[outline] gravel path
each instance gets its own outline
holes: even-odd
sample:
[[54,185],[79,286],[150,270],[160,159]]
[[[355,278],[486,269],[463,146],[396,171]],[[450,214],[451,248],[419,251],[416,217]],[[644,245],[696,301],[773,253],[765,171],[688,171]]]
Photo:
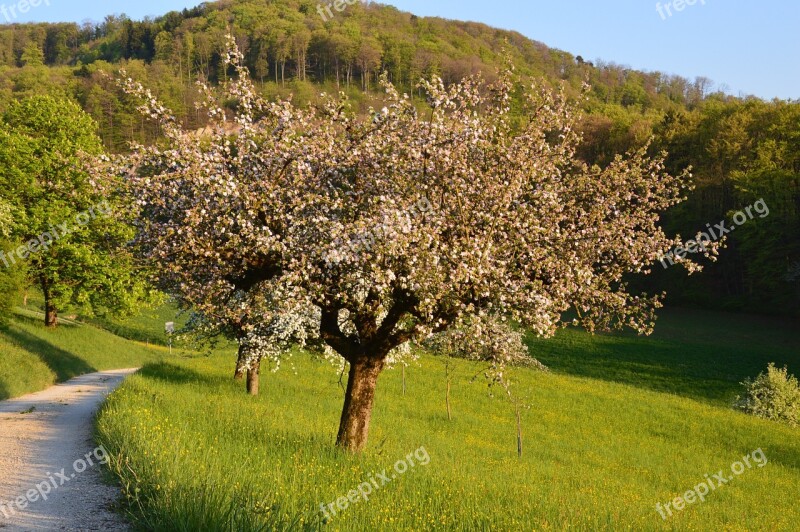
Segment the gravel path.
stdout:
[[119,497],[119,491],[102,481],[100,470],[105,454],[103,449],[97,449],[92,440],[94,414],[108,394],[121,384],[125,377],[137,370],[132,369],[101,372],[82,376],[44,391],[0,403],[0,531],[59,530],[96,530],[111,531],[128,529],[123,519],[109,509]]

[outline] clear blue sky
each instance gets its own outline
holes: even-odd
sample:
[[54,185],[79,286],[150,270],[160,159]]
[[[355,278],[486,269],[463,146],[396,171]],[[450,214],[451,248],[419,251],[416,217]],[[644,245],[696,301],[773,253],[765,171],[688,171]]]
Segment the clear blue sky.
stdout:
[[[582,56],[588,60],[601,59],[647,70],[658,70],[690,77],[706,76],[732,93],[754,94],[767,99],[775,97],[800,99],[800,3],[796,0],[699,0],[679,12],[674,9],[674,0],[661,0],[660,5],[670,4],[671,17],[664,6],[660,15],[653,0],[383,0],[387,3],[417,14],[483,22],[501,28],[514,30],[548,45]],[[15,21],[66,21],[101,20],[107,14],[124,12],[133,18],[162,14],[167,11],[196,5],[199,0],[47,0],[50,4],[35,8]],[[12,6],[16,0],[0,0],[0,5]]]

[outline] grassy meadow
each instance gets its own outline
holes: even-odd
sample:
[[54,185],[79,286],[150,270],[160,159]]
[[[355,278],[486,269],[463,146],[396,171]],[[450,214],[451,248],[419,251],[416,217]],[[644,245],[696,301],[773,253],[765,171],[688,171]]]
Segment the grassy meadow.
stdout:
[[[479,365],[457,361],[452,391],[453,419],[448,421],[445,406],[445,368],[441,360],[427,356],[407,369],[405,397],[399,369],[385,372],[380,380],[368,451],[362,456],[346,455],[333,448],[343,396],[338,374],[331,366],[300,352],[277,373],[263,373],[261,397],[247,397],[241,384],[232,382],[233,352],[149,364],[111,397],[98,418],[98,438],[115,456],[112,469],[123,485],[131,518],[145,530],[547,530],[571,528],[582,530],[794,530],[800,516],[800,440],[798,430],[739,414],[729,407],[742,379],[762,371],[770,361],[789,365],[791,372],[800,373],[800,333],[789,323],[694,311],[666,310],[654,337],[592,335],[566,330],[553,340],[531,342],[531,351],[554,371],[513,370],[514,393],[531,407],[522,411],[523,456],[517,457],[514,407],[500,392],[491,397]],[[731,465],[759,448],[769,461],[762,467],[752,467],[707,496],[706,502],[694,504],[664,520],[655,509],[721,470],[730,475]],[[344,496],[422,447],[431,461],[419,464],[334,516],[325,517],[319,508]]]
[[85,324],[63,322],[56,330],[47,330],[35,314],[19,313],[7,327],[0,330],[0,400],[6,399],[38,391],[80,375],[103,370],[137,367],[160,360],[167,354],[163,347],[140,344],[126,340],[100,328]]
[[[166,319],[175,316],[175,310],[168,306],[145,311],[139,316],[124,320],[93,320],[90,324],[74,316],[61,318],[59,327],[54,330],[47,330],[42,321],[43,315],[40,310],[41,298],[33,293],[28,305],[17,307],[13,318],[6,327],[0,327],[0,400],[6,399],[38,391],[80,375],[105,370],[137,367],[169,358],[169,350],[164,346],[165,340],[163,330]],[[182,352],[175,349],[176,355]]]

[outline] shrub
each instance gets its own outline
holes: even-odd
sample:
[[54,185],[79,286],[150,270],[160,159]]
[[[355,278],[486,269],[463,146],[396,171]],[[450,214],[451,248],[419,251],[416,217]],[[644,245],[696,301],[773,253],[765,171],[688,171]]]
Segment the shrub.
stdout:
[[746,396],[737,398],[736,408],[752,415],[762,418],[781,422],[796,427],[800,424],[800,384],[795,376],[788,374],[788,368],[777,368],[771,363],[768,367],[767,372],[759,374],[755,380],[747,379],[743,384],[746,389]]

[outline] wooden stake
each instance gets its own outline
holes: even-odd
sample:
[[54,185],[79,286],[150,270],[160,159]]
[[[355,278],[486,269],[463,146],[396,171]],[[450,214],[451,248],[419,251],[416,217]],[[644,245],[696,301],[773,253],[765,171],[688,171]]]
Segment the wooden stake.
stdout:
[[517,436],[517,440],[518,456],[521,457],[522,455],[522,437],[521,422],[520,409],[518,403],[516,406]]
[[447,410],[448,420],[452,420],[451,412],[450,395],[451,383],[449,378],[448,376],[446,391],[446,404]]

